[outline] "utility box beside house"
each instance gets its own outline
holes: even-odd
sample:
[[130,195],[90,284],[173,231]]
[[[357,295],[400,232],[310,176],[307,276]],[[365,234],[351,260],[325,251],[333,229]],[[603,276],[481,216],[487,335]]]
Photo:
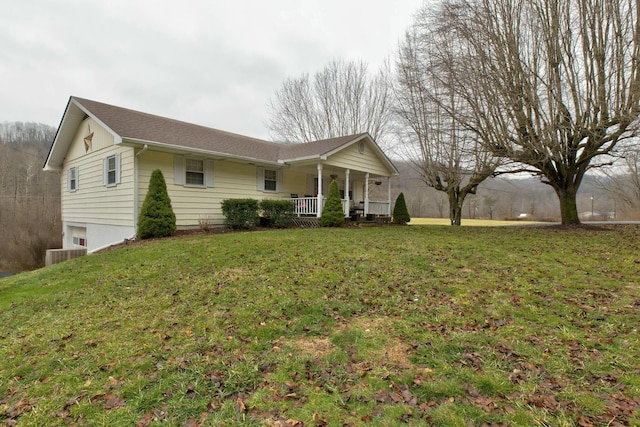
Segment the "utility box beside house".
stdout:
[[77,249],[51,249],[46,251],[45,262],[45,266],[48,266],[71,259],[83,256],[87,254],[87,248],[79,248]]

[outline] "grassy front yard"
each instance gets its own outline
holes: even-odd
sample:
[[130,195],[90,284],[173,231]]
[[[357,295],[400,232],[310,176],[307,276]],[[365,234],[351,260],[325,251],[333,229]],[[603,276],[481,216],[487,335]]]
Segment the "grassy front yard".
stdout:
[[640,285],[640,226],[610,226],[594,230],[526,227],[468,227],[415,226],[355,229],[300,229],[176,238],[136,245],[81,258],[0,281],[0,425],[107,425],[111,426],[192,425],[308,426],[377,425],[547,425],[551,426],[640,425]]

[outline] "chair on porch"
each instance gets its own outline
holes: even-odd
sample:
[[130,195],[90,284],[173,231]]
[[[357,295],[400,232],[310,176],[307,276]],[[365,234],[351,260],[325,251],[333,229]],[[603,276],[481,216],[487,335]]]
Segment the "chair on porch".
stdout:
[[364,201],[361,201],[351,209],[350,210],[350,216],[352,221],[356,221],[360,219],[360,218],[364,216]]

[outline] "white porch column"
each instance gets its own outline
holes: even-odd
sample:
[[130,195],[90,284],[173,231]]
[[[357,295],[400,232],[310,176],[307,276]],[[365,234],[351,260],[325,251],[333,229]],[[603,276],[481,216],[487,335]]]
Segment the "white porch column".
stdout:
[[391,217],[392,209],[391,202],[392,204],[391,197],[391,184],[390,177],[387,177],[388,189],[388,209],[387,216]]
[[350,169],[346,169],[345,174],[345,198],[346,202],[345,207],[345,217],[348,217],[349,215],[350,198],[349,194],[350,182]]
[[322,213],[322,201],[323,197],[322,192],[322,175],[323,165],[320,163],[317,164],[318,177],[317,182],[318,182],[317,195],[317,217],[320,218]]
[[365,175],[365,180],[364,209],[364,213],[365,217],[368,214],[369,210],[369,173],[368,171]]

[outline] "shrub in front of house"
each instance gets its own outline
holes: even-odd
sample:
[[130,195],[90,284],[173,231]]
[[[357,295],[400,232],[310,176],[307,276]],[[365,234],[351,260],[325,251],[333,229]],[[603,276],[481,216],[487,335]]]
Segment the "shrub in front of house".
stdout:
[[411,219],[409,214],[403,193],[401,192],[397,198],[394,205],[393,214],[393,222],[396,224],[407,224]]
[[294,211],[294,202],[289,200],[279,200],[265,199],[260,202],[259,206],[262,213],[262,219],[265,226],[277,228],[284,228],[290,225],[290,221]]
[[161,170],[157,169],[152,172],[147,193],[144,200],[139,217],[137,234],[141,239],[166,237],[172,235],[176,228],[176,218],[172,208],[171,201],[168,194],[165,180]]
[[323,227],[340,227],[344,222],[345,218],[339,189],[337,181],[333,180],[330,185],[329,190],[322,212],[320,220],[320,225]]
[[252,229],[256,227],[259,222],[259,204],[258,200],[252,199],[227,199],[222,201],[222,212],[225,217],[225,225],[233,229]]

